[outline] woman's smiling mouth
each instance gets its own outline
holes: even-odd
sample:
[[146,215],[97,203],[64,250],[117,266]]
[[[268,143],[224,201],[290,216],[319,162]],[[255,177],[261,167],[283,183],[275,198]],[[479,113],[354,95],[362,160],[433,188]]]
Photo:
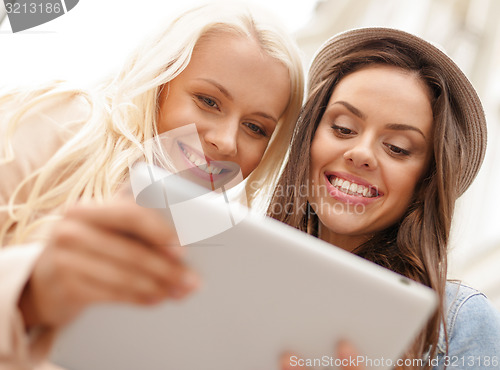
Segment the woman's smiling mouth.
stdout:
[[220,173],[225,171],[225,169],[212,165],[209,160],[199,155],[198,153],[188,146],[182,143],[178,142],[179,147],[184,154],[186,159],[191,163],[193,167],[196,167],[203,171],[209,175],[219,175]]
[[239,175],[240,175],[239,183],[243,180],[240,168],[237,163],[229,161],[213,160],[202,153],[183,142],[177,141],[177,144],[182,157],[182,161],[187,165],[186,169],[182,171],[183,176],[187,176],[188,179],[206,188],[213,190],[226,186]]
[[378,197],[378,192],[376,188],[371,186],[367,186],[332,175],[328,177],[329,182],[337,189],[345,194],[363,197],[369,198]]
[[367,204],[379,198],[383,195],[376,186],[367,183],[367,182],[355,178],[346,174],[334,173],[325,173],[326,185],[329,195],[338,200],[350,203],[362,203]]

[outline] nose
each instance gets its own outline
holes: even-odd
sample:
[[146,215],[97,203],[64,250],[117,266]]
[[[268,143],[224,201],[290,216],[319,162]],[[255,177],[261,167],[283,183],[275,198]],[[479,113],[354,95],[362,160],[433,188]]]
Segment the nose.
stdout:
[[378,164],[373,148],[372,143],[368,140],[360,141],[353,146],[348,149],[344,154],[344,159],[353,166],[357,168],[363,168],[372,170],[377,168]]
[[225,124],[219,121],[216,126],[206,131],[204,137],[204,141],[216,151],[220,155],[231,157],[235,157],[237,153],[237,141],[238,135],[239,123],[232,121]]

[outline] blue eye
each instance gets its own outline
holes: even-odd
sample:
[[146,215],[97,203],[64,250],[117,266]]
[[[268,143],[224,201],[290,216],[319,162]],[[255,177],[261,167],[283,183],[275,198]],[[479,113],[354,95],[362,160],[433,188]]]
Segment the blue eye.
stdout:
[[206,106],[211,108],[215,108],[217,109],[219,108],[217,102],[213,99],[209,97],[200,95],[199,95],[195,97],[200,101]]
[[244,123],[244,125],[248,127],[252,133],[254,133],[260,136],[267,136],[265,131],[257,125],[253,123],[249,122]]

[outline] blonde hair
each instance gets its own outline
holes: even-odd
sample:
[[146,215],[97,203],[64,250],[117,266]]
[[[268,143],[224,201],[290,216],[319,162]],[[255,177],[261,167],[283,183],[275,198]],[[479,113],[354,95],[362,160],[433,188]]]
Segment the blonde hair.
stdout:
[[[278,177],[286,154],[293,129],[303,98],[304,81],[300,55],[294,42],[269,14],[241,3],[227,2],[216,2],[194,8],[180,15],[166,28],[149,38],[133,53],[114,77],[108,79],[91,92],[73,88],[57,82],[41,88],[22,93],[14,93],[0,97],[0,105],[16,106],[15,113],[9,112],[8,139],[5,146],[3,162],[13,160],[14,156],[10,139],[25,114],[42,102],[59,97],[82,97],[89,103],[90,113],[76,133],[50,160],[20,183],[10,199],[9,204],[0,209],[9,212],[9,219],[0,231],[0,240],[5,241],[8,232],[15,231],[9,236],[10,242],[18,243],[24,240],[35,225],[48,220],[47,213],[59,206],[65,207],[81,199],[95,199],[99,201],[110,197],[127,178],[129,158],[143,148],[141,144],[157,136],[158,98],[162,87],[181,73],[189,63],[194,47],[203,36],[219,32],[228,32],[256,39],[267,54],[283,63],[289,71],[291,90],[289,103],[278,125],[260,164],[248,177],[247,185],[257,181],[262,185],[257,189],[246,186],[247,196],[250,206],[258,194],[268,194]],[[29,188],[27,201],[17,204],[16,199],[22,189]]]

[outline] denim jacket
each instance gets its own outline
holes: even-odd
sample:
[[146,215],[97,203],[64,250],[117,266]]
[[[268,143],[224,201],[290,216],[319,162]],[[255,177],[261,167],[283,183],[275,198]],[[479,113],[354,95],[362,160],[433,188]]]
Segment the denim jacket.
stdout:
[[489,369],[500,369],[500,313],[482,293],[465,285],[449,281],[446,286],[446,302],[447,310],[446,321],[448,329],[449,345],[448,353],[446,356],[446,343],[443,329],[440,333],[437,358],[432,360],[433,369],[437,370],[448,369],[472,369],[476,370]]

